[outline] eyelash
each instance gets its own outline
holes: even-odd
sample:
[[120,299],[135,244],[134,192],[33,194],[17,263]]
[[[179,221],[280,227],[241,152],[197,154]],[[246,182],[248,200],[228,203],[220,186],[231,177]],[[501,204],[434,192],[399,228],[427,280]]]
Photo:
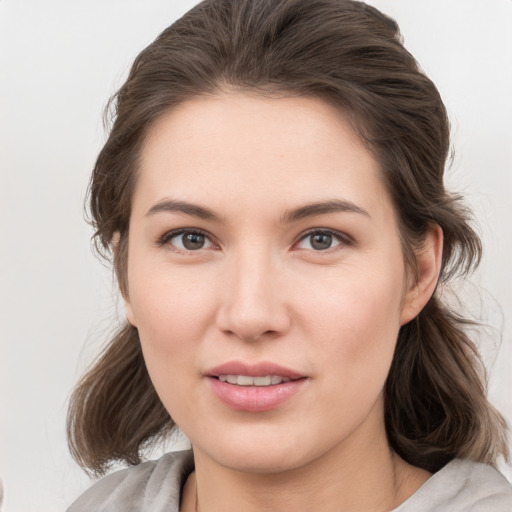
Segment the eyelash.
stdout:
[[[340,245],[348,246],[353,244],[353,240],[348,235],[329,229],[314,228],[300,235],[300,237],[293,243],[292,247],[296,247],[300,243],[313,235],[331,235],[339,244],[333,247],[330,247],[324,250],[318,250],[310,249],[314,252],[319,253],[328,253],[335,249]],[[157,242],[157,246],[171,246],[170,249],[176,252],[187,254],[191,254],[195,252],[199,252],[201,248],[195,251],[193,250],[183,250],[176,247],[172,247],[170,241],[174,238],[184,234],[195,234],[203,236],[208,239],[211,244],[216,245],[211,235],[204,231],[196,228],[181,228],[165,233]]]
[[348,235],[332,230],[324,228],[314,228],[301,235],[297,241],[293,245],[295,246],[313,235],[329,235],[333,237],[339,244],[333,247],[330,247],[324,250],[318,250],[310,249],[316,253],[322,253],[327,254],[336,249],[340,245],[348,246],[352,245],[353,241]]
[[174,247],[169,242],[174,238],[184,234],[194,234],[203,236],[210,241],[210,243],[214,244],[213,240],[211,235],[204,231],[196,228],[181,228],[176,230],[170,231],[164,234],[157,242],[158,246],[172,246],[171,250],[178,252],[187,254],[192,253],[198,251],[188,250],[184,250]]

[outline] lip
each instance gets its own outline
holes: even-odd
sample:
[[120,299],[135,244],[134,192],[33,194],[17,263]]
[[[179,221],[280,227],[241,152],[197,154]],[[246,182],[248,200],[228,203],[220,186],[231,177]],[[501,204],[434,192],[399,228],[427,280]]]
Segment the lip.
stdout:
[[215,367],[205,372],[205,375],[212,377],[218,377],[221,375],[243,375],[255,377],[261,377],[269,375],[278,375],[293,380],[299,379],[305,377],[305,376],[293,370],[271,362],[265,361],[254,364],[249,364],[239,361],[231,361]]
[[[225,405],[234,410],[249,412],[262,412],[274,410],[282,406],[301,390],[308,381],[307,377],[289,368],[269,362],[262,362],[255,364],[248,364],[238,361],[231,361],[211,369],[204,374],[208,381],[214,394]],[[255,377],[261,377],[271,375],[285,377],[291,381],[268,386],[239,386],[218,380],[219,375],[243,375]]]

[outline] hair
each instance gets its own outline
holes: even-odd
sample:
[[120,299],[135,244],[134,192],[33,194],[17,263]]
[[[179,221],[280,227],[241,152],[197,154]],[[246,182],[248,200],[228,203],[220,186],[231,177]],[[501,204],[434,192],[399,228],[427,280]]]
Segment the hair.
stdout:
[[[480,262],[481,242],[471,226],[471,216],[459,198],[444,189],[443,174],[450,146],[448,114],[435,86],[404,47],[396,22],[371,6],[351,0],[205,0],[179,19],[137,56],[126,81],[108,104],[113,117],[110,134],[95,163],[89,190],[94,239],[102,255],[112,260],[122,294],[127,294],[127,251],[132,195],[136,184],[139,158],[149,128],[183,101],[231,90],[274,96],[318,97],[337,107],[379,163],[384,182],[394,205],[407,267],[415,274],[415,253],[433,225],[442,227],[444,238],[440,284],[469,272]],[[385,386],[385,423],[390,447],[407,462],[435,472],[455,456],[493,464],[500,454],[508,458],[505,421],[486,399],[485,373],[476,348],[466,332],[467,323],[439,299],[440,286],[418,316],[400,329],[393,361]],[[68,437],[71,454],[86,471],[102,475],[113,461],[139,464],[144,449],[173,430],[174,423],[158,397],[146,369],[136,328],[127,324],[118,331],[72,393],[68,414]]]

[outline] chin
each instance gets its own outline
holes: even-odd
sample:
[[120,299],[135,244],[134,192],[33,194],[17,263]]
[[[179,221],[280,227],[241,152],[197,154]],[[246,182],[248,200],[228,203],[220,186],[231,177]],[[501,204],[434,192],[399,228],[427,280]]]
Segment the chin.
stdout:
[[256,474],[271,474],[280,473],[296,469],[302,466],[305,462],[293,457],[291,453],[281,454],[272,453],[272,449],[267,450],[260,447],[253,450],[248,450],[219,454],[220,459],[217,462],[227,468],[241,472]]
[[[253,429],[253,433],[239,436],[227,433],[225,437],[218,439],[210,446],[203,446],[201,451],[218,464],[226,468],[237,471],[256,474],[269,474],[290,471],[301,467],[321,456],[325,447],[319,447],[318,453],[311,453],[316,450],[307,450],[307,442],[302,435],[285,435],[281,432],[277,435],[263,435]],[[196,452],[197,446],[192,443]]]

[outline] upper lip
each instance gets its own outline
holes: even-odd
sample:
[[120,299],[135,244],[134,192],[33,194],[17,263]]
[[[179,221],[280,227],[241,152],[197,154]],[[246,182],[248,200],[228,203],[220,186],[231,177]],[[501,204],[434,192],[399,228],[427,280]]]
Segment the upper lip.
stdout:
[[212,377],[218,377],[221,375],[238,375],[258,377],[271,376],[279,376],[288,378],[292,380],[304,377],[305,376],[291,369],[271,362],[265,361],[252,364],[246,363],[239,361],[230,361],[215,367],[205,372],[206,375]]

